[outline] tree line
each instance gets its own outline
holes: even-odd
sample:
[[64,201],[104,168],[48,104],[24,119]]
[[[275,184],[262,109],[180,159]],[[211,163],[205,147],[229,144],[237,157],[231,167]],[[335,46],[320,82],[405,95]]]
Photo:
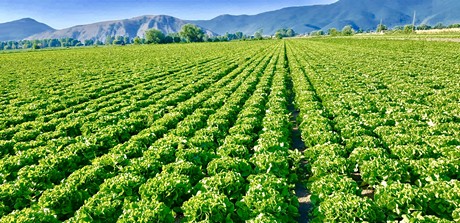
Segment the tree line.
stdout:
[[[239,40],[262,39],[261,31],[256,32],[255,36],[250,36],[246,35],[241,32],[232,33],[228,33],[228,32],[223,35],[217,36],[210,36],[205,33],[202,29],[192,24],[184,25],[179,33],[171,33],[166,35],[159,30],[153,29],[147,30],[143,38],[137,37],[133,40],[135,44],[163,44],[174,43],[197,42],[221,42]],[[259,33],[259,36],[256,34]]]
[[195,25],[191,24],[184,25],[179,33],[175,33],[163,34],[160,30],[152,29],[146,31],[143,37],[138,36],[133,38],[126,36],[106,36],[105,40],[103,41],[92,39],[81,41],[76,39],[70,38],[50,39],[34,40],[6,41],[0,42],[0,50],[31,49],[36,49],[56,47],[73,47],[86,46],[109,45],[145,44],[162,44],[175,43],[198,42],[217,42],[237,40],[243,40],[252,39],[255,37],[245,35],[241,32],[231,33],[226,33],[225,35],[217,36],[209,36],[202,29]]
[[357,33],[370,33],[374,32],[381,33],[407,34],[413,33],[418,30],[425,30],[453,28],[460,28],[460,24],[453,24],[446,26],[441,23],[439,23],[434,26],[430,26],[426,24],[422,24],[418,26],[413,26],[415,25],[410,24],[403,26],[396,26],[390,29],[385,24],[379,24],[375,30],[368,30],[364,31],[358,27],[354,27],[350,25],[347,25],[342,28],[342,31],[335,28],[329,28],[326,32],[322,30],[317,30],[310,33],[307,35],[314,36],[328,35],[331,36],[348,36],[353,35]]
[[[165,34],[159,30],[153,29],[147,30],[143,37],[139,37],[131,38],[127,36],[107,36],[104,42],[99,40],[91,39],[82,41],[71,38],[32,40],[10,41],[0,41],[0,50],[30,49],[34,49],[58,47],[72,47],[87,46],[110,45],[143,44],[165,44],[176,43],[199,42],[218,42],[240,40],[260,40],[270,38],[283,39],[281,38],[292,37],[299,35],[292,29],[280,29],[272,36],[264,36],[262,28],[250,36],[246,35],[241,32],[229,33],[219,36],[209,36],[198,26],[191,24],[184,25],[179,33],[173,33]],[[341,30],[335,28],[331,28],[326,31],[321,30],[317,30],[307,34],[311,36],[319,36],[323,35],[336,36],[349,36],[358,33],[370,32],[387,33],[411,33],[417,30],[443,29],[448,28],[460,28],[460,24],[453,24],[446,26],[441,23],[439,23],[434,26],[430,26],[426,24],[422,24],[418,26],[409,25],[401,26],[396,26],[390,29],[384,24],[379,24],[375,30],[370,30],[364,31],[356,27],[349,25],[344,26]]]

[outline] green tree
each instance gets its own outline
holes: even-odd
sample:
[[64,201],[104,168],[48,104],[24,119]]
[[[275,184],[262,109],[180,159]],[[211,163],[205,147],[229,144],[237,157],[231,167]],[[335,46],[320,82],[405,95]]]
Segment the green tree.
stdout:
[[50,40],[48,45],[51,47],[60,47],[61,45],[60,41],[57,39],[52,39]]
[[278,30],[275,34],[275,38],[277,39],[281,39],[285,36],[280,32]]
[[172,39],[172,43],[177,43],[181,42],[181,38],[179,34],[177,33],[170,33],[169,32],[168,37],[171,37]]
[[328,30],[328,34],[331,36],[337,36],[341,33],[335,28],[331,28],[329,29]]
[[121,36],[116,36],[112,43],[114,45],[122,45],[126,44],[124,42],[124,38]]
[[41,48],[45,48],[49,47],[48,43],[49,43],[47,39],[42,39],[41,41],[40,39],[40,44]]
[[70,42],[70,46],[77,46],[77,45],[82,43],[78,40],[76,39],[72,39],[71,37]]
[[159,44],[164,42],[165,36],[160,30],[154,29],[150,29],[146,31],[145,34],[146,43],[149,44]]
[[355,30],[351,27],[353,26],[348,25],[346,26],[344,26],[342,30],[342,35],[346,36],[350,36],[354,34],[355,32]]
[[432,28],[437,29],[442,29],[446,28],[442,23],[438,23]]
[[61,47],[67,47],[68,46],[68,42],[67,38],[62,38],[60,39]]
[[40,49],[40,45],[35,42],[34,41],[32,48],[33,49]]
[[316,30],[318,31],[313,31],[309,34],[312,36],[320,36],[324,35],[324,31],[320,30]]
[[137,45],[141,44],[141,38],[137,36],[137,37],[134,38],[133,43]]
[[381,32],[383,32],[387,30],[387,27],[383,24],[379,24],[376,31],[380,33]]
[[414,32],[414,28],[413,25],[405,25],[403,31],[405,32],[403,33],[409,34]]
[[124,36],[123,40],[124,44],[130,44],[131,42],[129,36]]
[[172,37],[168,35],[167,35],[164,40],[164,43],[169,44],[169,43],[173,43],[174,41],[173,37]]
[[203,42],[204,38],[204,31],[200,28],[195,25],[191,24],[187,24],[183,26],[180,32],[180,36],[184,38],[187,42]]
[[432,27],[426,24],[421,24],[420,26],[416,27],[418,31],[419,30],[430,30],[431,28]]
[[292,37],[296,35],[294,30],[292,29],[280,29],[275,33],[275,37],[278,39],[281,39],[285,37]]
[[105,42],[106,45],[111,45],[114,39],[112,36],[107,36]]
[[114,45],[121,45],[124,43],[120,40],[116,39],[111,43]]
[[262,40],[263,38],[262,31],[260,30],[256,32],[255,31],[254,38],[258,40]]
[[242,39],[243,37],[243,33],[241,32],[236,32],[235,35],[237,39]]
[[293,37],[297,34],[296,33],[293,29],[288,29],[286,32],[286,36],[289,37]]
[[85,47],[86,46],[94,45],[94,40],[90,39],[89,40],[85,40],[84,43]]

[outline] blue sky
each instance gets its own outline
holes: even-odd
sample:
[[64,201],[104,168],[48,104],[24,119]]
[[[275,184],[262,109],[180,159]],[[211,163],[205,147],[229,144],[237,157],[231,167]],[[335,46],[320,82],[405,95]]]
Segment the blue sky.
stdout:
[[205,19],[210,19],[222,14],[231,14],[236,15],[245,14],[249,15],[291,6],[299,6],[319,4],[329,4],[338,0],[232,0],[188,0],[110,0],[37,0],[0,0],[0,23],[2,23],[27,17],[35,19],[40,22],[45,23],[57,29],[67,28],[72,26],[97,22],[101,21],[123,19],[144,15],[169,15],[188,20]]

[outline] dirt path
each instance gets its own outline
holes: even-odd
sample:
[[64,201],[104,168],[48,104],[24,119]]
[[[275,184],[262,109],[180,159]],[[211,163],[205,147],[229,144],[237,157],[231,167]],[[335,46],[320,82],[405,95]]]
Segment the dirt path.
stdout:
[[[299,209],[300,217],[298,223],[306,223],[310,221],[308,215],[312,208],[311,200],[310,199],[310,195],[304,184],[299,181],[296,185],[295,192],[299,202]],[[292,99],[289,106],[290,113],[291,111],[292,134],[291,133],[292,147],[295,149],[297,149],[302,152],[305,150],[305,144],[301,139],[301,135],[298,124],[297,119],[299,111],[295,109]],[[301,175],[299,176],[300,180],[303,180]]]
[[[297,118],[299,114],[299,110],[296,109],[294,103],[294,95],[293,91],[292,80],[288,81],[289,95],[289,104],[288,108],[291,114],[290,122],[292,123],[291,137],[292,145],[292,149],[298,149],[301,153],[306,149],[305,145],[301,138],[301,133],[299,129],[299,123],[297,122]],[[298,199],[299,203],[299,210],[300,216],[298,220],[299,223],[305,223],[309,222],[309,216],[308,216],[312,209],[312,203],[311,205],[310,195],[304,184],[301,182],[305,176],[299,176],[299,182],[295,186],[295,193]],[[302,166],[305,164],[303,162]]]
[[[295,193],[298,198],[299,204],[299,211],[300,215],[298,223],[305,223],[309,222],[309,218],[308,214],[309,214],[312,208],[311,200],[310,199],[310,195],[304,184],[300,182],[298,182],[295,189]],[[298,125],[297,121],[297,117],[299,113],[299,111],[295,109],[293,103],[290,103],[289,109],[291,113],[292,133],[291,137],[292,141],[292,145],[294,149],[297,149],[302,152],[305,150],[305,145],[301,138],[301,134]],[[300,180],[303,180],[301,175],[299,176]]]

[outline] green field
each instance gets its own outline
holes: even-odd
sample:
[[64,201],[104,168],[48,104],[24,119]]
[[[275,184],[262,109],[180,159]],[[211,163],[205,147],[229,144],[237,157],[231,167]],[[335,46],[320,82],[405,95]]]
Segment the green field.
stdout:
[[[460,221],[460,52],[459,43],[350,38],[312,38],[302,39],[239,42],[85,48],[7,53],[0,55],[0,222],[299,222],[357,222],[441,222]],[[294,186],[304,183],[309,195],[301,198],[300,209]]]

